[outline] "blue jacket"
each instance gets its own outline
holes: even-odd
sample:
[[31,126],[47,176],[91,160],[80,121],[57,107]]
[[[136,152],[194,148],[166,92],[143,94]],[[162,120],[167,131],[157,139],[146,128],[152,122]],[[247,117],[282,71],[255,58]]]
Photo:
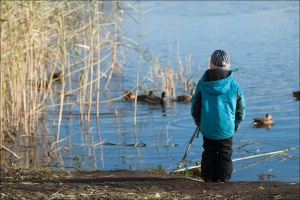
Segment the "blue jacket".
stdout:
[[196,88],[195,92],[192,98],[192,102],[191,113],[195,121],[200,122],[200,130],[203,136],[214,140],[218,140],[228,138],[233,136],[236,124],[239,125],[245,117],[245,111],[246,107],[244,97],[241,89],[239,85],[233,78],[233,71],[226,71],[226,76],[220,78],[220,76],[214,76],[218,78],[207,80],[209,75],[208,73],[216,72],[225,73],[218,70],[207,70],[199,81]]

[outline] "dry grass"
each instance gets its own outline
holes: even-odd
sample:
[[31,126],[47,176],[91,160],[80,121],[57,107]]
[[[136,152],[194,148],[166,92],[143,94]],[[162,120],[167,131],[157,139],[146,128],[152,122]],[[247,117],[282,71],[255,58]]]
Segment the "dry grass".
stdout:
[[[101,132],[98,126],[98,138],[93,138],[90,125],[92,109],[96,104],[96,119],[98,123],[100,116],[99,111],[102,103],[122,99],[122,91],[119,97],[100,102],[100,91],[109,90],[109,85],[113,76],[123,75],[123,49],[127,46],[138,52],[138,60],[136,87],[127,90],[136,90],[136,96],[139,88],[147,90],[146,80],[149,80],[150,87],[155,87],[167,92],[168,97],[175,97],[176,86],[182,82],[186,90],[191,82],[190,73],[191,57],[187,58],[185,65],[181,61],[178,53],[178,65],[174,69],[169,62],[162,66],[157,58],[149,61],[149,55],[140,48],[140,42],[144,33],[140,32],[139,42],[135,43],[134,41],[119,34],[123,20],[123,8],[125,7],[136,10],[132,5],[126,2],[106,1],[1,1],[1,59],[0,82],[1,93],[0,104],[0,157],[1,165],[6,164],[6,160],[12,160],[16,165],[25,167],[46,165],[54,159],[58,161],[59,165],[64,166],[60,151],[64,142],[69,140],[61,137],[61,129],[64,110],[79,104],[82,128],[80,132],[84,133],[84,139],[89,145],[90,151],[95,157],[94,141],[101,142]],[[47,112],[56,112],[52,130],[48,130],[44,122]],[[149,67],[149,71],[140,76],[140,62],[145,62]],[[38,152],[37,143],[42,146],[43,152]],[[101,79],[105,80],[105,84],[101,84]],[[39,153],[44,156],[37,159]]]
[[[117,34],[122,17],[122,10],[116,2],[81,1],[1,1],[1,105],[0,119],[1,135],[1,148],[8,151],[17,159],[33,156],[22,152],[15,146],[28,146],[33,145],[35,139],[41,136],[37,128],[47,109],[58,109],[57,126],[54,134],[55,138],[50,148],[55,153],[58,160],[63,164],[58,152],[59,144],[62,139],[60,135],[60,129],[62,118],[62,113],[66,105],[74,103],[67,100],[67,96],[78,96],[75,100],[79,102],[81,114],[87,111],[87,121],[90,121],[91,106],[95,95],[94,90],[98,91],[96,95],[99,101],[100,79],[104,77],[110,77],[114,74],[122,74],[122,66],[118,56],[120,39]],[[6,147],[3,142],[8,140],[13,141],[13,145]],[[108,78],[105,87],[109,84],[110,78]],[[60,84],[55,84],[58,80]],[[1,156],[3,162],[5,158]]]

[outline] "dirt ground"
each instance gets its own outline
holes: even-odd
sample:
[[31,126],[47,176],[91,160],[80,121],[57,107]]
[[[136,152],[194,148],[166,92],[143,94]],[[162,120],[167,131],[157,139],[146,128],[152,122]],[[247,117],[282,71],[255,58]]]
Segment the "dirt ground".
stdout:
[[72,172],[62,171],[58,172],[54,172],[50,170],[37,170],[33,171],[17,169],[11,170],[1,169],[0,198],[4,200],[9,199],[141,199],[170,199],[174,200],[189,199],[276,199],[300,199],[299,192],[299,183],[291,183],[264,181],[250,182],[208,183],[203,182],[200,178],[191,177],[186,174],[172,174],[157,170],[135,171],[120,170],[112,171]]

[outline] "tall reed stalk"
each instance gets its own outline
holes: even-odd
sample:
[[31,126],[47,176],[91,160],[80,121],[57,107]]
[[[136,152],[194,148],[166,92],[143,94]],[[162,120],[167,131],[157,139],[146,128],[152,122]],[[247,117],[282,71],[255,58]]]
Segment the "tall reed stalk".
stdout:
[[[137,97],[138,93],[139,85],[139,79],[141,63],[141,40],[142,34],[141,30],[142,16],[142,11],[140,11],[139,16],[138,27],[138,38],[137,51],[138,57],[137,55],[138,61],[136,75],[136,81],[135,96]],[[134,128],[136,128],[136,123],[137,105],[137,98],[136,99],[135,97],[134,106]],[[142,7],[142,2],[139,2],[139,6]]]

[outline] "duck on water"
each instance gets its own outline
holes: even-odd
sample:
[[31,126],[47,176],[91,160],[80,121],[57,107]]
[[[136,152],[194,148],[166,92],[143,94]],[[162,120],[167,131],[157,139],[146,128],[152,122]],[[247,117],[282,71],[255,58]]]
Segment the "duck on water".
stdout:
[[[149,94],[147,95],[138,95],[137,97],[137,101],[146,102],[146,99],[152,97],[156,97],[154,93],[152,92],[154,91],[149,91]],[[132,91],[127,91],[123,93],[125,101],[126,100],[134,101],[136,97],[133,93]]]
[[264,128],[271,129],[274,124],[274,120],[272,115],[269,113],[267,113],[266,116],[265,116],[254,118],[253,125],[257,128]]

